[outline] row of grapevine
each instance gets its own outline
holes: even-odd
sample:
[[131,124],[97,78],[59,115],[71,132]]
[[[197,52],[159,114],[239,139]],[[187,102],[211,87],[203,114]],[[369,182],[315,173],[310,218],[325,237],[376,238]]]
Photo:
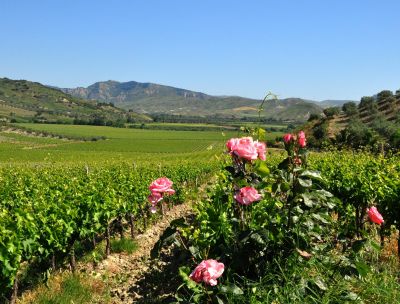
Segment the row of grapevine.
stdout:
[[214,170],[213,163],[195,164],[183,164],[166,167],[138,167],[134,165],[123,164],[93,167],[72,166],[65,168],[44,167],[38,168],[0,168],[0,290],[5,292],[0,297],[4,297],[12,287],[16,288],[18,271],[23,263],[28,263],[33,260],[49,260],[53,266],[55,257],[70,254],[72,268],[75,263],[74,250],[76,243],[89,240],[95,241],[98,236],[103,235],[108,241],[110,236],[110,223],[118,219],[126,218],[133,233],[134,225],[150,216],[147,198],[149,194],[148,187],[151,181],[161,176],[167,176],[173,181],[176,193],[171,199],[172,203],[183,201],[190,185]]
[[341,199],[342,205],[338,215],[348,219],[347,225],[343,225],[343,236],[361,235],[363,229],[366,209],[372,205],[376,206],[383,216],[385,221],[381,229],[381,239],[383,244],[384,237],[389,234],[392,228],[400,229],[400,155],[388,157],[379,156],[361,152],[334,152],[314,154],[310,159],[312,167],[323,172],[328,182],[327,187],[334,195]]

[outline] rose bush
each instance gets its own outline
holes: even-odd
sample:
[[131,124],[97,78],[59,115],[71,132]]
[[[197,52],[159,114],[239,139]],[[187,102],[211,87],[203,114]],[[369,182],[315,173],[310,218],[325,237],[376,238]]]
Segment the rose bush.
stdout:
[[[232,138],[226,142],[229,157],[223,164],[223,168],[209,185],[206,198],[195,206],[196,216],[193,221],[183,226],[176,232],[189,261],[200,262],[195,268],[184,266],[180,268],[180,274],[185,283],[181,287],[177,296],[178,302],[213,303],[229,303],[236,300],[238,295],[245,294],[242,298],[243,303],[258,292],[256,282],[267,280],[267,293],[273,297],[273,293],[288,282],[296,281],[301,287],[304,298],[317,296],[325,293],[329,288],[324,280],[332,280],[334,274],[364,276],[372,269],[363,260],[362,248],[368,247],[367,252],[379,252],[379,246],[371,237],[368,230],[362,230],[359,235],[348,234],[349,227],[354,219],[354,209],[343,203],[325,189],[328,183],[319,171],[310,169],[308,162],[307,139],[305,132],[301,131],[295,134],[290,133],[283,136],[286,155],[277,165],[265,161],[266,146],[250,137]],[[225,273],[219,277],[218,284],[210,283],[210,276],[204,276],[207,268],[204,262],[211,258],[223,262]],[[365,207],[374,201],[374,197],[370,197],[357,218],[364,219],[366,213],[372,222],[379,224],[381,229],[385,228],[383,217],[374,206],[369,209]],[[332,271],[324,279],[320,277],[314,278],[312,273],[308,272],[318,260],[324,268],[331,267]],[[293,265],[302,267],[307,272],[286,273]],[[327,174],[335,174],[328,165]],[[386,219],[386,214],[391,210],[381,209]],[[263,303],[264,299],[260,296],[255,300]],[[193,282],[206,282],[202,286]],[[396,165],[391,172],[397,172]],[[343,180],[335,180],[339,185]]]
[[[229,139],[226,144],[229,157],[223,165],[224,170],[218,173],[215,180],[208,189],[208,198],[198,203],[195,208],[197,214],[193,224],[181,227],[179,231],[179,240],[184,243],[183,248],[187,248],[193,260],[202,261],[189,276],[187,267],[181,269],[182,278],[187,282],[186,286],[197,295],[197,302],[206,301],[206,297],[225,298],[224,294],[231,292],[240,293],[242,289],[237,286],[232,287],[232,277],[234,276],[256,280],[271,268],[274,260],[279,257],[284,259],[299,252],[310,258],[309,252],[317,251],[322,241],[331,237],[332,227],[331,212],[336,205],[336,201],[332,194],[323,189],[324,180],[319,172],[307,169],[306,137],[303,131],[296,135],[287,134],[284,138],[287,157],[276,167],[269,166],[266,160],[266,144],[248,136],[246,137]],[[186,280],[205,283],[213,286],[205,275],[207,267],[205,262],[211,258],[221,261],[227,270],[227,277],[223,276],[219,288],[206,292],[193,286]]]

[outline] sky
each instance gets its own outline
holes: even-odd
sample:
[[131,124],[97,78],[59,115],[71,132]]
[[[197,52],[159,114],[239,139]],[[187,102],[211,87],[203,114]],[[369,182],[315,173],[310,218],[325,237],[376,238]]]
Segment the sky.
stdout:
[[61,87],[87,86],[104,80],[151,82],[217,95],[235,95],[261,99],[270,91],[282,98],[297,97],[314,100],[337,99],[359,100],[363,96],[373,95],[384,89],[395,90],[400,89],[400,0],[280,0],[249,1],[225,0],[117,0],[113,1],[91,0],[40,0],[36,1],[0,0],[0,76],[15,79],[24,79]]

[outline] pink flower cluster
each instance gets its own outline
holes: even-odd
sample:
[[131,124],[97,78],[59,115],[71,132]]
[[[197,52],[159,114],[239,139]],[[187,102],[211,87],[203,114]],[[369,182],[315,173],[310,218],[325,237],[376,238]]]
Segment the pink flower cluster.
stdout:
[[299,147],[304,148],[306,145],[306,137],[304,131],[300,131],[297,135],[297,137],[294,135],[289,133],[284,135],[283,138],[284,141],[287,145],[293,142],[296,142],[296,139],[299,146]]
[[148,197],[148,199],[151,204],[152,205],[150,209],[152,213],[155,213],[157,209],[156,208],[157,203],[161,201],[163,198],[163,194],[170,195],[175,194],[175,190],[172,189],[173,182],[167,178],[166,177],[162,177],[155,180],[150,184],[149,189],[151,193]]
[[197,283],[204,282],[209,285],[214,286],[218,284],[217,279],[223,274],[224,270],[224,264],[212,259],[208,259],[210,260],[203,260],[193,271],[190,275],[189,278]]
[[384,223],[383,217],[378,211],[376,207],[372,207],[368,209],[367,210],[368,216],[371,221],[379,225],[382,225],[380,224]]
[[243,205],[248,205],[256,201],[262,200],[261,199],[262,197],[261,196],[255,188],[249,186],[241,188],[234,196],[234,199],[239,203]]
[[255,160],[258,158],[265,161],[266,159],[266,144],[262,142],[252,140],[252,137],[243,137],[241,138],[231,138],[226,144],[227,150],[228,148],[229,153],[234,154],[238,157],[244,159],[251,161],[251,160]]

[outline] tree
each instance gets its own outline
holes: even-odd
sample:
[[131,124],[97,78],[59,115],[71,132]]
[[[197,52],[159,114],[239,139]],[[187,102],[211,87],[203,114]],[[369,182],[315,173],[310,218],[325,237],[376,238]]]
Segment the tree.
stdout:
[[392,91],[388,90],[384,90],[382,91],[377,94],[377,98],[378,102],[382,101],[387,98],[393,96],[393,95]]
[[372,146],[377,140],[375,132],[370,128],[369,128],[358,119],[353,119],[355,120],[350,121],[346,128],[341,131],[338,137],[338,141],[346,144],[354,148],[357,148],[365,146]]
[[310,115],[308,121],[312,121],[317,120],[320,118],[320,115],[313,113],[311,114]]
[[314,136],[316,140],[320,141],[327,138],[328,134],[327,127],[327,123],[323,123],[321,124],[320,124],[313,129],[313,136]]
[[395,148],[399,149],[400,147],[400,129],[396,129],[398,130],[391,136],[390,141],[392,147]]
[[343,104],[342,109],[344,113],[348,116],[352,116],[356,114],[358,112],[357,105],[353,102],[347,102]]
[[338,115],[340,112],[340,108],[338,107],[330,107],[325,109],[324,108],[323,113],[329,118],[330,118],[334,116],[334,115]]
[[375,103],[375,99],[373,97],[367,96],[363,96],[365,97],[362,97],[358,106],[359,109],[364,108],[369,108],[371,106]]

